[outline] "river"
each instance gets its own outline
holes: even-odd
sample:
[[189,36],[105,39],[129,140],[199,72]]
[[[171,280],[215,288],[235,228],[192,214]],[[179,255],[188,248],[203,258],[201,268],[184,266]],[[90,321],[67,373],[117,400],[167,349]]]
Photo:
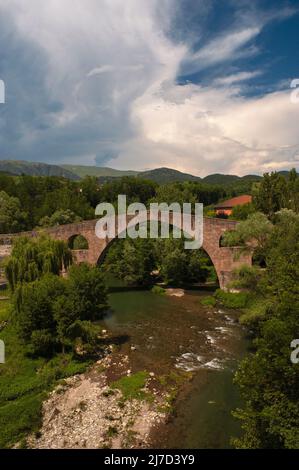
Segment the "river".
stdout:
[[153,431],[151,441],[152,447],[165,448],[230,448],[230,437],[240,435],[239,423],[230,414],[240,403],[238,391],[233,382],[233,374],[238,362],[247,350],[247,342],[244,331],[237,321],[238,313],[215,307],[202,306],[201,301],[208,292],[199,290],[187,290],[183,297],[155,294],[147,290],[120,289],[109,294],[111,312],[103,321],[105,327],[114,334],[122,338],[119,347],[119,353],[129,355],[132,373],[145,370],[162,378],[170,373],[182,373],[193,377],[183,383],[175,401],[173,411],[166,424]]

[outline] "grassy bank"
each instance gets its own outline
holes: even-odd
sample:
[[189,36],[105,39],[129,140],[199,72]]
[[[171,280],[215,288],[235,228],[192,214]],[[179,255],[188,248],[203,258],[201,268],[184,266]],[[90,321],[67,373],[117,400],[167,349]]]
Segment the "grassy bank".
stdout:
[[254,329],[256,325],[265,315],[267,304],[269,307],[269,300],[255,294],[247,292],[227,292],[217,288],[213,296],[209,296],[205,297],[201,300],[201,304],[208,307],[214,307],[217,305],[221,307],[238,310],[240,313],[239,322],[244,325],[248,326],[252,329]]
[[41,406],[49,391],[63,378],[82,372],[86,369],[88,362],[81,362],[75,359],[70,355],[58,355],[49,361],[43,358],[33,358],[26,355],[24,346],[17,334],[16,328],[10,320],[11,310],[10,301],[0,301],[0,323],[9,321],[0,334],[0,338],[5,344],[5,364],[0,364],[0,448],[12,447],[16,442],[20,442],[30,432],[38,431],[41,420]]
[[227,292],[217,288],[213,296],[207,296],[201,301],[202,305],[209,306],[213,306],[217,305],[217,304],[226,308],[237,309],[244,309],[248,305],[250,301],[249,296],[247,292],[241,292],[235,293],[231,292]]

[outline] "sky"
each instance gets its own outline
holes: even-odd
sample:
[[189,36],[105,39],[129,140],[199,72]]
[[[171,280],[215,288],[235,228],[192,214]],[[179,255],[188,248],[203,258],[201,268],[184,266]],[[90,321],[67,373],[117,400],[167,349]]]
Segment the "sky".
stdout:
[[202,176],[213,173],[254,174],[299,167],[299,100],[291,100],[291,81],[299,78],[299,0],[46,0],[0,0],[0,79],[5,82],[6,102],[0,105],[0,159],[16,159],[58,164],[73,164],[107,166],[120,169],[145,170],[164,166]]

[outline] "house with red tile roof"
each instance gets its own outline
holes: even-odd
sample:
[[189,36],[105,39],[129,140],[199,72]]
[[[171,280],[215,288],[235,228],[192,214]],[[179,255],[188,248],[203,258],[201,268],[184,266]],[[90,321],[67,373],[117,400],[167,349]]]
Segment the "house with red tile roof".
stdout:
[[214,207],[217,216],[230,216],[232,213],[234,207],[251,203],[252,201],[252,196],[250,195],[242,195],[230,199],[218,204]]

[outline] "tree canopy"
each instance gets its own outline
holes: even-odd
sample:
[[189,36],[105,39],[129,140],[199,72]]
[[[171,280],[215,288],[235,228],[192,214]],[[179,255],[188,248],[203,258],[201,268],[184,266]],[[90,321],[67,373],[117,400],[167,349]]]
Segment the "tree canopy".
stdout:
[[54,240],[45,235],[36,238],[20,237],[14,241],[11,255],[6,264],[6,274],[10,288],[14,291],[18,283],[33,281],[48,273],[59,275],[62,270],[68,268],[72,262],[72,255],[70,250],[64,241]]

